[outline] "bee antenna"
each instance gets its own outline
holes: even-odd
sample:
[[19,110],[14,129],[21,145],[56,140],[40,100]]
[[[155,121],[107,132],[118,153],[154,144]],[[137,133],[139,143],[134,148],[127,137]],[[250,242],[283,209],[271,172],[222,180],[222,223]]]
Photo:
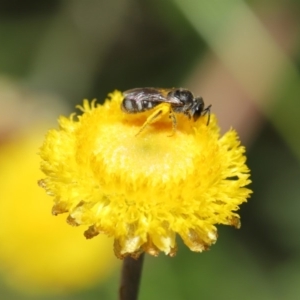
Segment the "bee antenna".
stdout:
[[210,114],[211,114],[210,110],[212,105],[210,105],[206,107],[203,111],[203,116],[207,114],[208,114],[207,127],[209,125],[210,119]]

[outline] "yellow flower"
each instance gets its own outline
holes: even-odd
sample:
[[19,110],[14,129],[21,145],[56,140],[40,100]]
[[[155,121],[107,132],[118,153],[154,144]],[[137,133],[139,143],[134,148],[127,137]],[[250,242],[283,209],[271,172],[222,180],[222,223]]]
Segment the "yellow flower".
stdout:
[[[82,228],[75,229],[65,225],[65,218],[53,218],[49,212],[51,205],[47,196],[35,183],[43,175],[39,168],[40,159],[37,154],[37,150],[42,141],[44,130],[28,129],[29,131],[0,146],[0,189],[1,193],[0,206],[0,239],[1,243],[0,252],[0,266],[1,276],[13,287],[31,294],[42,293],[67,293],[89,287],[107,278],[116,265],[116,260],[111,251],[111,240],[106,237],[102,237],[91,241],[85,241],[82,237]],[[37,124],[36,128],[45,128],[45,125]]]
[[209,126],[206,117],[202,116],[196,123],[181,114],[176,114],[178,125],[175,134],[170,136],[172,123],[167,116],[145,128],[143,132],[135,136],[150,113],[128,114],[121,112],[120,105],[123,98],[122,93],[115,91],[103,105],[96,105],[94,101],[90,104],[86,99],[80,108],[84,113],[77,118],[73,113],[70,118],[60,117],[58,130],[50,130],[40,151],[42,159],[42,169],[46,176],[40,183],[54,199],[53,214],[68,212],[68,222],[74,225],[83,225],[87,227],[84,235],[89,238],[101,233],[114,237],[114,248],[116,255],[120,258],[130,255],[137,258],[143,251],[156,256],[161,250],[172,257],[176,252],[176,235],[179,234],[185,243],[191,250],[200,252],[206,249],[217,240],[216,224],[234,225],[239,228],[239,216],[236,212],[242,202],[246,201],[252,191],[244,187],[249,184],[249,170],[245,163],[244,147],[240,146],[236,132],[232,130],[220,137],[215,115],[211,116]]

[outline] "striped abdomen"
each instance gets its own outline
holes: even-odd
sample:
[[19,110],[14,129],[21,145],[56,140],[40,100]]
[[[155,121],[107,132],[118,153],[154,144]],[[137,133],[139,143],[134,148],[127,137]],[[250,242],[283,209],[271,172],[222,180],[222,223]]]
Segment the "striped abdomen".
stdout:
[[122,112],[123,111],[127,113],[136,113],[143,112],[149,110],[150,110],[160,104],[162,102],[153,101],[141,100],[139,101],[131,99],[125,97],[121,105]]

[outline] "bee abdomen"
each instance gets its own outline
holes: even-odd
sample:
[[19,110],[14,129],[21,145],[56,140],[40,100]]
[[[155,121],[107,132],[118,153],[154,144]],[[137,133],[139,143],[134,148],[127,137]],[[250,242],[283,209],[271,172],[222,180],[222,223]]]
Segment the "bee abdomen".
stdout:
[[157,102],[145,101],[147,100],[138,101],[130,99],[126,99],[126,98],[122,101],[121,108],[124,112],[129,113],[136,113],[141,112],[152,109],[153,108],[159,104]]

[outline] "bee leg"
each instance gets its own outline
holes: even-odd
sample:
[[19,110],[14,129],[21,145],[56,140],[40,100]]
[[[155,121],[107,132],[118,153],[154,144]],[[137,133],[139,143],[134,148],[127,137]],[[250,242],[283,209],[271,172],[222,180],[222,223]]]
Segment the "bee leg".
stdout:
[[137,136],[150,124],[154,123],[160,119],[164,115],[168,113],[170,113],[170,105],[167,103],[163,103],[158,106],[157,107],[154,111],[147,119],[140,129],[136,135]]
[[176,131],[177,125],[177,120],[175,115],[173,111],[171,110],[170,109],[169,117],[172,121],[172,132],[170,136],[169,134],[169,137],[173,136]]

